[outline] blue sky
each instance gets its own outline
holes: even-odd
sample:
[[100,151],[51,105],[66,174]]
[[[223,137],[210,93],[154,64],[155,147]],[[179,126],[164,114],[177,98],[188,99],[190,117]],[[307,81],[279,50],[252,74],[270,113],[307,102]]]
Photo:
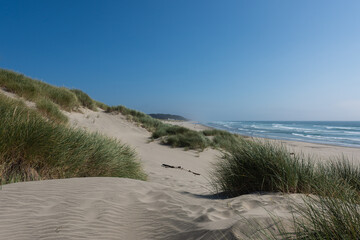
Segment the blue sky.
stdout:
[[120,104],[148,113],[173,113],[200,120],[360,120],[360,1],[302,0],[295,1],[281,0],[254,0],[217,1],[207,0],[89,1],[32,1],[0,0],[0,67],[14,70],[55,85],[81,89],[94,98],[110,105]]

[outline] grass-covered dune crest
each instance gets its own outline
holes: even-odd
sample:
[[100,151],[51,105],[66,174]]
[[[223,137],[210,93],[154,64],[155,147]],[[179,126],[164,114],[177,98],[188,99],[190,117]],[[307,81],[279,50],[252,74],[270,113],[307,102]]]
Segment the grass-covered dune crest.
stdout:
[[80,90],[76,89],[70,89],[63,87],[58,87],[51,85],[39,80],[33,79],[22,74],[12,71],[0,68],[0,87],[21,97],[27,100],[35,102],[46,99],[52,102],[57,105],[62,109],[66,111],[70,111],[75,110],[81,106],[96,111],[98,107],[104,109],[108,106],[100,102],[94,100],[90,97],[84,92]]
[[109,106],[105,104],[97,101],[93,99],[83,91],[76,89],[70,89],[63,87],[58,87],[51,85],[39,80],[33,79],[22,74],[11,71],[10,70],[0,69],[0,88],[4,89],[5,91],[13,93],[20,97],[24,98],[26,100],[36,103],[36,107],[41,114],[47,118],[58,123],[66,124],[68,121],[67,117],[60,111],[62,110],[70,112],[73,111],[78,111],[80,107],[82,107],[97,111],[98,108],[105,109]]
[[36,102],[38,100],[45,98],[49,99],[53,102],[58,105],[65,110],[70,111],[75,108],[80,106],[79,102],[75,94],[68,89],[63,87],[56,87],[46,83],[39,80],[35,80],[18,73],[8,70],[0,69],[0,87],[4,88],[8,91],[16,94],[28,100]]

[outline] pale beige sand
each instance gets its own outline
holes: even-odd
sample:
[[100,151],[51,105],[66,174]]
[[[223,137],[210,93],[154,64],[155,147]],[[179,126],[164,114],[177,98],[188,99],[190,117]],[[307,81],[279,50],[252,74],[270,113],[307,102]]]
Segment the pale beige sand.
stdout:
[[272,140],[278,143],[285,144],[290,152],[299,153],[309,156],[313,159],[323,161],[323,162],[342,159],[344,157],[349,160],[358,165],[360,164],[360,148],[345,147],[321,144],[294,141]]
[[[149,142],[150,133],[128,121],[121,115],[114,115],[84,109],[82,113],[67,113],[73,126],[95,132],[100,132],[108,136],[116,138],[133,146],[139,154],[139,157],[148,176],[148,182],[128,179],[110,178],[83,178],[20,183],[5,185],[0,192],[0,239],[147,239],[244,239],[257,232],[256,224],[250,224],[254,219],[266,227],[273,228],[273,223],[269,213],[291,221],[291,201],[301,202],[301,195],[265,194],[267,195],[250,194],[230,199],[211,199],[212,192],[208,179],[211,165],[221,153],[211,149],[199,152],[167,147],[155,142]],[[198,176],[184,170],[161,167],[162,163],[178,166],[202,174]]]
[[164,184],[117,178],[73,178],[75,179],[52,180],[4,185],[0,195],[0,239],[7,239],[115,239],[179,239],[235,239],[235,237],[243,238],[245,234],[251,235],[255,231],[244,218],[250,216],[268,225],[272,224],[271,218],[267,217],[267,211],[280,215],[288,214],[289,208],[288,200],[283,196],[278,194],[264,195],[245,195],[237,198],[224,200],[213,200],[184,193]]

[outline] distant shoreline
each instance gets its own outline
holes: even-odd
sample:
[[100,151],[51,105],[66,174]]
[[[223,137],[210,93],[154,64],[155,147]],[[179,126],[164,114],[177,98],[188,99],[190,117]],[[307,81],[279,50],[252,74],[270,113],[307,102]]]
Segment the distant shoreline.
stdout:
[[[208,127],[212,127],[216,129],[222,130],[237,134],[241,136],[256,138],[261,138],[265,139],[281,141],[302,142],[323,145],[340,147],[360,149],[360,145],[356,145],[355,143],[343,143],[339,142],[337,143],[333,141],[331,142],[326,142],[326,138],[332,137],[329,135],[318,135],[324,139],[314,140],[308,139],[302,134],[308,134],[312,137],[310,133],[288,131],[287,134],[290,132],[294,135],[299,136],[299,138],[294,138],[283,136],[285,137],[279,136],[280,137],[274,136],[261,136],[265,134],[260,133],[256,133],[257,128],[253,135],[242,133],[237,132],[222,128],[223,127],[210,126],[204,123],[201,123]],[[274,125],[280,125],[288,123],[305,123],[303,122],[310,123],[340,123],[345,121],[254,121],[255,124],[260,122],[267,123],[280,123]],[[266,130],[269,135],[274,135],[279,133],[270,132],[275,129],[263,128],[264,129],[258,128],[261,130]],[[334,137],[334,139],[344,137],[349,137],[345,135],[341,136],[342,135]],[[348,123],[359,123],[359,121],[348,121]],[[246,122],[252,123],[252,121],[241,121]],[[328,127],[332,129],[333,128],[340,128],[338,127]],[[283,127],[286,128],[292,129],[289,127]],[[347,126],[342,128],[347,129]],[[299,128],[294,127],[295,130]],[[250,130],[246,129],[248,131],[252,131],[250,128]],[[302,137],[304,139],[298,139]]]
[[[356,164],[360,165],[360,148],[343,146],[328,144],[316,143],[301,141],[286,140],[269,138],[262,137],[258,137],[243,135],[238,133],[234,133],[241,136],[256,139],[270,141],[270,142],[284,144],[290,152],[312,156],[316,159],[324,161],[328,161],[330,159],[345,157]],[[181,126],[197,131],[213,129],[219,129],[212,126],[207,126],[206,124],[194,121],[162,121],[169,124]],[[220,129],[221,130],[227,131],[228,130]]]

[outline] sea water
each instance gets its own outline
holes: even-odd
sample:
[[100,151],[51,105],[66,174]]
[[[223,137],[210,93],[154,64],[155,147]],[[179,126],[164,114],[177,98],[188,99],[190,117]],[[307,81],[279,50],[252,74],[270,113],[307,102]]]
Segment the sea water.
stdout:
[[216,128],[243,135],[257,137],[298,141],[346,146],[353,147],[360,147],[360,121],[353,122],[331,121],[217,121],[215,122],[206,122],[205,125]]

